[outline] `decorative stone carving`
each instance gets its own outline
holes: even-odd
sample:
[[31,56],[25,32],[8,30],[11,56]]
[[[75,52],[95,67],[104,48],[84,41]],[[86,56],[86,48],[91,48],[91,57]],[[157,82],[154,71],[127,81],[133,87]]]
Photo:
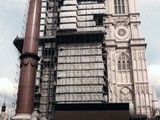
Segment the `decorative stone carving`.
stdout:
[[117,17],[113,19],[114,22],[113,23],[116,29],[117,28],[121,26],[128,28],[129,24],[129,21],[127,17]]
[[131,90],[127,87],[123,87],[120,91],[120,98],[122,102],[128,102],[132,101],[132,94]]
[[126,27],[122,26],[118,27],[115,29],[115,37],[118,39],[123,39],[123,40],[127,38],[129,35],[129,31]]
[[120,28],[118,32],[118,35],[122,37],[123,36],[128,32],[124,29],[122,28]]
[[128,25],[129,27],[129,21],[127,17],[117,17],[113,19],[113,23],[115,28],[115,37],[118,39],[126,39],[129,35]]

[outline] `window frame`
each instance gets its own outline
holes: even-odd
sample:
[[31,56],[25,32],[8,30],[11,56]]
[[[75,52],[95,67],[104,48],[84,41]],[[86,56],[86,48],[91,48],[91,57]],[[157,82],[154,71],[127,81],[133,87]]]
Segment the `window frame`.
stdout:
[[118,59],[118,63],[117,61],[118,66],[118,70],[121,71],[126,71],[130,70],[130,63],[129,56],[125,53],[121,53]]
[[117,14],[126,14],[127,12],[127,7],[125,6],[127,6],[126,2],[128,1],[125,0],[114,0],[114,13]]

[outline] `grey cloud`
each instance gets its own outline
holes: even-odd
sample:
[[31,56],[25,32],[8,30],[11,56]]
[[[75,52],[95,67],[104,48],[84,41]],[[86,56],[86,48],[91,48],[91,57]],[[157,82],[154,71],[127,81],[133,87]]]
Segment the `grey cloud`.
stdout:
[[160,57],[159,50],[160,52],[160,47],[159,36],[158,38],[160,31],[160,27],[157,26],[160,26],[160,22],[159,24],[160,18],[159,14],[160,8],[160,0],[159,2],[156,0],[137,0],[137,1],[139,8],[138,8],[141,14],[140,19],[141,17],[141,29],[142,37],[145,37],[148,44],[147,49],[147,57],[148,65],[155,64],[159,64]]

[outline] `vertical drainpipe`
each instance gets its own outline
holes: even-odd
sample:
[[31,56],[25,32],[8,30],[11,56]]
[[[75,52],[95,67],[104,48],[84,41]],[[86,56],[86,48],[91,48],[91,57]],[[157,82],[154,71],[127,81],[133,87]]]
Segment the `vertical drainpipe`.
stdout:
[[17,101],[16,116],[12,119],[29,119],[34,109],[34,94],[35,90],[36,72],[37,68],[39,59],[38,54],[39,36],[40,25],[41,9],[42,0],[30,0],[29,5],[28,15],[26,29],[24,42],[22,54],[20,57],[21,61],[21,65],[20,76],[18,91],[18,97]]

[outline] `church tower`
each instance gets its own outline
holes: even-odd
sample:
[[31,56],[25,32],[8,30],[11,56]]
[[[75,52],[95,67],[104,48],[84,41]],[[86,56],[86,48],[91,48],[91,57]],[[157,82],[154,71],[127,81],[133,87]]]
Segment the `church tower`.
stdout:
[[[97,104],[105,103],[129,103],[131,115],[146,115],[150,118],[153,114],[153,111],[156,106],[154,97],[148,82],[148,78],[145,52],[146,46],[145,39],[140,36],[139,26],[140,26],[139,14],[136,8],[136,0],[42,0],[40,27],[40,36],[38,50],[38,60],[35,91],[34,110],[39,113],[40,118],[54,119],[54,103],[99,103]],[[13,42],[21,54],[22,52],[23,42],[24,38],[18,37]],[[25,68],[29,63],[22,62]],[[29,53],[30,57],[36,57]],[[33,67],[32,62],[30,65]]]
[[104,23],[106,31],[105,40],[106,49],[107,53],[107,58],[109,89],[109,102],[113,103],[116,102],[129,102],[130,104],[130,114],[142,114],[150,116],[154,107],[152,101],[152,95],[148,81],[146,58],[145,52],[146,46],[145,39],[140,36],[140,30],[139,26],[140,26],[139,14],[137,11],[136,4],[136,0],[106,0],[105,3],[106,3],[107,15],[105,18],[105,23]]

